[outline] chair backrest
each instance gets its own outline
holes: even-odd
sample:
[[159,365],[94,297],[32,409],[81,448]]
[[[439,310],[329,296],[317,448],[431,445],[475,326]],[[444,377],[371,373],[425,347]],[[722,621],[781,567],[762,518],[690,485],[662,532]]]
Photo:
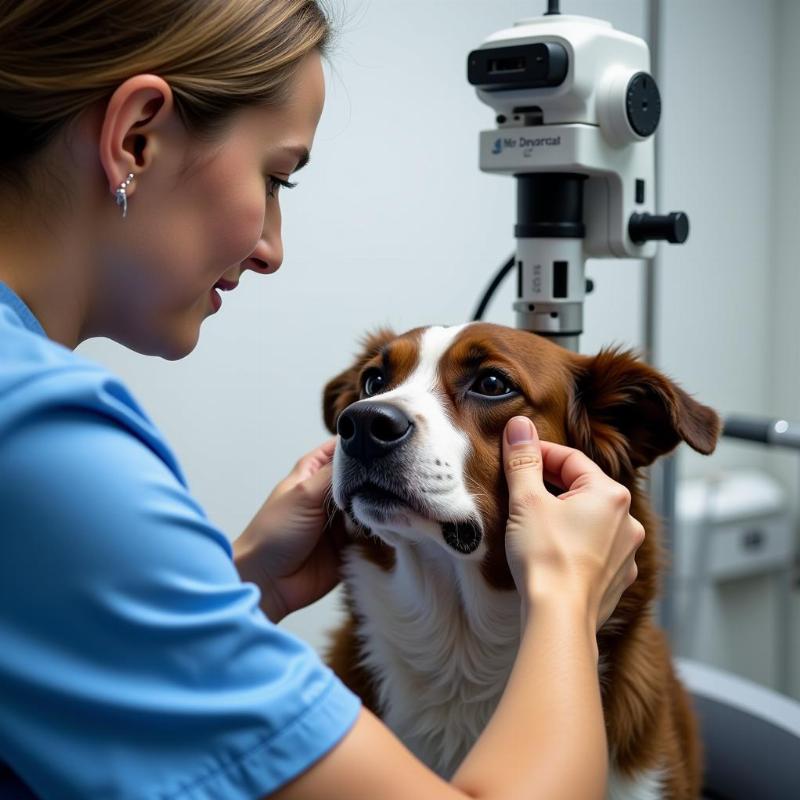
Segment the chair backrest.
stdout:
[[722,800],[791,800],[800,797],[800,703],[749,681],[706,665],[682,659],[675,659],[676,667],[680,678],[691,693],[700,722],[705,761],[704,790],[707,797]]

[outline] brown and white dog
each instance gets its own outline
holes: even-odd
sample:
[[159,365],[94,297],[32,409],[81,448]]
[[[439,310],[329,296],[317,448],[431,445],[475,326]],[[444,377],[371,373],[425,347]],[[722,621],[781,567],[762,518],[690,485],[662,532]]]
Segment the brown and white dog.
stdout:
[[638,470],[684,441],[703,454],[713,451],[719,433],[719,418],[661,374],[626,352],[604,351],[593,357],[577,355],[531,333],[484,323],[463,326],[418,328],[398,337],[385,330],[369,337],[357,362],[326,386],[323,411],[328,429],[340,433],[334,460],[333,498],[347,519],[351,543],[345,552],[343,573],[349,618],[335,636],[328,661],[336,672],[419,758],[444,777],[453,773],[489,720],[506,684],[520,640],[519,600],[507,565],[504,542],[508,497],[501,460],[501,436],[508,418],[521,414],[533,419],[542,439],[570,445],[586,453],[632,493],[632,512],[649,533],[637,556],[638,577],[598,635],[601,685],[612,767],[607,797],[617,800],[697,798],[701,786],[699,746],[689,702],[673,671],[666,639],[652,619],[661,561],[656,522],[638,482]]

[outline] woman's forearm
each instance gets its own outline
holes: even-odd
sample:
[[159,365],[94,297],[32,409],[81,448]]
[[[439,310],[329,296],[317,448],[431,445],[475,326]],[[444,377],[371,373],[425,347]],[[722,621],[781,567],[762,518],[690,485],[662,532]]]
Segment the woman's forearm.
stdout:
[[597,671],[598,658],[594,626],[585,604],[577,599],[572,603],[563,595],[557,599],[537,600],[524,626],[520,650],[503,697],[489,724],[453,778],[452,784],[472,797],[489,799],[534,797],[549,800],[592,800],[605,797],[607,777],[607,745]]
[[530,619],[525,622],[521,645],[509,682],[492,719],[449,784],[429,770],[408,751],[380,721],[364,708],[352,729],[326,757],[275,795],[276,800],[402,800],[414,797],[448,800],[599,800],[605,797],[607,778],[607,750],[597,673],[597,649],[592,621],[597,617],[562,588],[558,602],[548,599],[536,603]]

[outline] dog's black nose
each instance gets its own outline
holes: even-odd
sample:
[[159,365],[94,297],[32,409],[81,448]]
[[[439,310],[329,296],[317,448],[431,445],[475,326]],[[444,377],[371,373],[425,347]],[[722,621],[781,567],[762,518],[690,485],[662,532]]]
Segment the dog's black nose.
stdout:
[[345,453],[366,465],[377,459],[390,453],[410,436],[413,429],[413,423],[400,409],[388,403],[374,402],[369,403],[359,402],[348,407],[338,418],[337,427]]

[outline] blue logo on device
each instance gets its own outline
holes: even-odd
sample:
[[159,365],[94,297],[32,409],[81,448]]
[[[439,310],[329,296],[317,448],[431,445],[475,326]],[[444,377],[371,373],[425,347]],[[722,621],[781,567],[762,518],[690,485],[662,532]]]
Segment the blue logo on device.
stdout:
[[503,149],[503,142],[501,138],[497,138],[494,143],[493,148],[491,152],[493,154],[500,154]]

